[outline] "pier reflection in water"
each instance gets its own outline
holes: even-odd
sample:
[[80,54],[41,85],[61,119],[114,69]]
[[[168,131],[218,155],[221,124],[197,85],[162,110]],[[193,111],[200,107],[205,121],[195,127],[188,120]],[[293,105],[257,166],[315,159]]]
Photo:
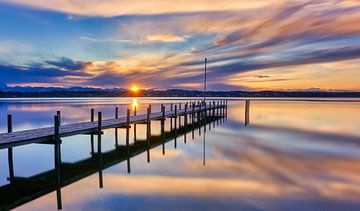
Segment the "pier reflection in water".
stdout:
[[[127,172],[131,174],[131,158],[140,154],[146,152],[147,156],[147,162],[151,162],[151,149],[156,147],[162,145],[162,155],[166,154],[165,143],[173,141],[176,149],[177,145],[176,141],[178,137],[183,137],[185,145],[187,142],[187,135],[190,133],[194,140],[194,130],[203,128],[204,132],[203,141],[203,163],[205,166],[205,139],[206,127],[211,128],[211,125],[216,122],[223,122],[225,117],[225,113],[219,114],[215,114],[212,110],[204,112],[192,113],[180,116],[176,114],[168,119],[161,118],[154,121],[160,121],[160,135],[155,135],[151,133],[151,122],[149,114],[151,113],[151,106],[148,107],[148,121],[140,124],[146,124],[146,140],[136,138],[136,124],[129,124],[124,127],[115,128],[114,135],[115,144],[113,149],[103,153],[102,146],[102,140],[103,132],[101,128],[102,113],[98,112],[98,131],[90,134],[90,153],[91,157],[74,163],[61,163],[61,146],[62,140],[58,137],[59,131],[55,131],[55,138],[54,143],[39,143],[42,144],[54,144],[54,156],[55,168],[51,170],[28,177],[15,177],[13,171],[13,165],[9,165],[9,184],[0,187],[0,209],[10,209],[40,197],[48,193],[55,191],[57,200],[57,208],[62,210],[62,195],[61,188],[84,178],[98,172],[99,186],[100,189],[104,188],[103,170],[119,163],[126,161],[127,165]],[[119,144],[119,129],[125,129],[125,145]],[[60,112],[54,119],[55,124],[60,124]],[[130,128],[134,128],[133,134],[134,140],[130,143]],[[9,152],[9,163],[13,164],[13,156]],[[115,107],[115,118],[118,118],[119,108]],[[135,100],[136,104],[133,111],[136,116],[138,105]],[[94,121],[94,111],[92,108],[91,113],[91,121]],[[169,125],[169,129],[165,131],[165,124],[167,121]],[[161,104],[161,110],[165,115],[165,107]],[[95,149],[95,137],[97,137],[97,152]],[[130,110],[127,110],[127,117],[129,123]],[[185,110],[189,106],[185,104]],[[176,111],[178,105],[174,105]],[[182,104],[179,104],[180,109]],[[11,152],[11,147],[8,151]],[[189,117],[191,122],[189,124]]]
[[[334,102],[319,100],[278,99],[262,101],[252,98],[247,112],[245,99],[237,99],[230,102],[228,112],[224,119],[216,119],[204,128],[203,122],[199,128],[198,116],[188,118],[189,131],[186,137],[178,130],[174,131],[175,125],[174,118],[165,120],[164,129],[168,133],[177,134],[177,148],[174,149],[174,135],[169,141],[150,148],[151,163],[147,163],[147,124],[137,124],[137,137],[134,139],[134,125],[131,125],[129,142],[130,148],[141,145],[141,152],[129,159],[131,174],[127,174],[126,128],[118,128],[118,147],[114,147],[115,128],[104,130],[101,139],[102,168],[99,167],[97,134],[94,134],[94,155],[90,157],[91,148],[90,135],[80,135],[63,139],[61,143],[61,186],[57,186],[57,174],[54,168],[54,145],[42,144],[33,144],[22,147],[13,147],[12,152],[14,176],[11,181],[24,184],[21,190],[24,194],[34,189],[43,191],[36,200],[32,194],[17,210],[53,210],[57,208],[57,195],[64,210],[150,210],[188,210],[192,209],[217,210],[359,210],[360,206],[360,138],[360,100],[347,101],[341,98]],[[119,106],[119,114],[125,114],[127,109],[131,108],[132,98],[120,103],[116,102],[122,99],[96,99],[96,103],[89,105],[81,104],[81,100],[76,101],[76,105],[48,103],[28,104],[16,102],[0,104],[1,132],[6,132],[6,113],[13,113],[14,131],[54,125],[51,117],[57,109],[61,109],[61,122],[65,124],[89,120],[90,107],[103,112],[104,119],[114,118],[114,107]],[[6,180],[10,174],[8,160],[8,149],[2,149],[0,153],[0,184],[3,188],[12,182]],[[139,114],[145,113],[150,102],[155,113],[159,112],[161,102],[170,110],[172,99],[167,100],[139,99]],[[151,144],[155,137],[162,138],[162,125],[160,120],[152,121],[151,134]],[[99,189],[99,172],[100,168],[102,172],[103,189]],[[0,192],[1,199],[10,199],[6,192]],[[218,125],[227,118],[227,122],[214,129],[213,124]],[[51,189],[46,192],[47,183],[52,183]],[[185,125],[185,118],[181,117],[181,125]],[[177,129],[179,129],[179,116],[176,122]],[[52,178],[47,181],[40,178]],[[51,177],[45,172],[52,172]],[[35,178],[34,183],[28,178]]]

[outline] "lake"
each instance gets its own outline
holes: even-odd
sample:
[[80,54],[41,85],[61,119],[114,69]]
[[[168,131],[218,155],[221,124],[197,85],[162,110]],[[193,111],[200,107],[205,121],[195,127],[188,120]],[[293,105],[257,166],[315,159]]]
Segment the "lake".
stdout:
[[[188,129],[179,130],[176,135],[169,134],[169,140],[133,157],[127,162],[122,153],[116,153],[115,129],[104,130],[101,143],[101,150],[104,157],[101,165],[96,157],[91,159],[90,135],[78,135],[62,139],[61,149],[62,171],[72,172],[66,185],[59,190],[45,190],[41,193],[24,197],[24,203],[17,206],[16,210],[57,210],[59,202],[64,210],[117,210],[121,209],[144,210],[360,210],[360,99],[310,99],[280,99],[252,99],[250,105],[249,122],[245,122],[245,103],[243,99],[231,98],[228,102],[227,118],[209,120],[206,125],[196,125]],[[12,113],[14,131],[52,126],[54,113],[61,110],[62,124],[90,121],[90,108],[103,112],[103,119],[113,118],[115,107],[119,107],[120,116],[124,116],[128,108],[132,109],[134,98],[44,98],[40,99],[0,99],[0,133],[6,133],[6,114]],[[56,182],[45,177],[36,176],[54,169],[54,146],[49,144],[32,144],[13,148],[14,172],[19,192],[28,188],[26,184],[44,186]],[[147,107],[150,103],[154,111],[159,111],[162,102],[168,110],[171,102],[186,102],[182,99],[162,98],[137,98],[138,113],[145,113]],[[11,197],[5,196],[2,190],[10,185],[7,154],[7,148],[0,151],[0,198]],[[146,140],[146,125],[137,124],[136,142]],[[151,128],[154,139],[161,134],[160,121],[153,121]],[[125,145],[125,129],[118,129],[118,145]],[[130,143],[134,142],[133,125],[130,129]],[[170,131],[170,120],[165,120],[165,131]],[[99,149],[96,140],[94,149]],[[127,172],[130,163],[131,174]]]

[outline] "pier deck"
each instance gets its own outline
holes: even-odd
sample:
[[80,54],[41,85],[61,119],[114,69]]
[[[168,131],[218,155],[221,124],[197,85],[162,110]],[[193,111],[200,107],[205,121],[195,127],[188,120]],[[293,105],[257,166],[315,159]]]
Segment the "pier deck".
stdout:
[[[45,127],[36,129],[20,131],[5,133],[0,134],[0,149],[40,142],[49,141],[53,139],[55,132],[54,127]],[[97,131],[111,128],[120,127],[124,127],[128,124],[126,115],[118,118],[102,120],[99,127],[99,121],[92,121],[72,124],[64,125],[60,126],[59,131],[59,137],[67,137],[80,134],[93,133]],[[169,118],[177,116],[181,116],[210,110],[225,108],[225,104],[212,104],[204,106],[196,106],[184,109],[165,111],[165,115],[163,112],[150,113],[149,120],[156,120],[162,118]],[[141,114],[134,116],[130,116],[130,124],[136,124],[146,122],[148,121],[148,114]]]

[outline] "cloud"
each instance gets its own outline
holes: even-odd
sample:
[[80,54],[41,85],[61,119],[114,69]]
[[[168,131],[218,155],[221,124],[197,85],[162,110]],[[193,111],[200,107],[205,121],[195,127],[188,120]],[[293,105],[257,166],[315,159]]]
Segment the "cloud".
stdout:
[[127,43],[131,43],[140,44],[143,42],[132,41],[134,40],[118,39],[98,39],[85,36],[80,36],[79,39],[95,42],[112,42]]
[[246,1],[232,0],[223,1],[205,0],[180,0],[177,1],[175,6],[173,0],[117,0],[97,1],[93,1],[90,3],[86,0],[77,0],[71,1],[63,0],[59,0],[55,2],[51,0],[3,0],[3,2],[25,6],[37,9],[54,11],[85,16],[102,16],[107,17],[125,15],[163,14],[166,13],[185,13],[217,11],[239,10],[261,8],[275,4],[280,0],[254,0],[250,2]]
[[256,75],[253,77],[257,78],[261,78],[259,79],[266,78],[270,78],[270,76],[264,75]]
[[56,60],[50,60],[39,63],[30,63],[32,64],[22,66],[9,64],[0,64],[1,79],[0,79],[2,83],[50,83],[56,83],[60,81],[63,77],[67,77],[69,76],[74,77],[78,77],[82,78],[91,76],[92,75],[82,70],[89,64],[85,62],[76,62],[68,58],[60,58]]
[[185,40],[185,38],[180,36],[169,33],[165,34],[159,34],[149,35],[146,37],[147,41],[154,42],[152,41],[166,42],[164,43],[177,42],[184,42]]

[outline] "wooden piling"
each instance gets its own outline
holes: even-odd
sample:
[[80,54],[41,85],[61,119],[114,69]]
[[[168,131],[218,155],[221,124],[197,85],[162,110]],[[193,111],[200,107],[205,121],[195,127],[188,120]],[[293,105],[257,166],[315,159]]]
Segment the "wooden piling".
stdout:
[[102,122],[102,112],[98,112],[98,125],[97,130],[98,144],[98,148],[99,166],[99,188],[103,188],[103,174],[102,170],[103,168],[102,153],[101,144],[102,144],[101,140]]
[[[13,157],[13,148],[11,147],[9,148],[8,149],[8,159],[9,175],[9,180],[11,183],[14,179],[14,174]],[[9,133],[13,132],[12,120],[12,116],[13,115],[9,114],[7,116],[7,132]]]
[[250,100],[248,99],[246,100],[245,101],[245,125],[246,127],[249,123],[250,119]]
[[129,143],[130,133],[129,135],[130,131],[130,109],[127,109],[126,122],[126,144],[127,160],[127,171],[130,175],[131,172],[130,163],[130,148]]
[[162,103],[161,106],[162,117],[161,122],[161,128],[162,144],[162,154],[165,155],[165,107]]
[[[94,156],[94,134],[90,134],[90,137],[91,141],[90,139],[91,143],[91,156]],[[94,109],[91,109],[91,114],[90,121],[93,122],[94,122]]]
[[151,105],[149,105],[149,107],[147,109],[147,146],[148,144],[147,153],[147,161],[149,164],[150,160],[150,145],[151,129],[151,121],[150,117],[151,113]]
[[53,139],[54,145],[54,164],[56,173],[56,177],[57,191],[56,190],[57,198],[57,203],[58,209],[62,209],[61,192],[61,185],[62,187],[61,180],[61,147],[60,142],[61,144],[60,133],[60,117],[59,115],[55,115],[54,118],[54,135]]
[[174,129],[175,133],[174,138],[175,136],[174,141],[174,147],[176,150],[177,146],[177,136],[176,138],[177,134],[177,105],[175,105],[175,117],[174,121],[175,119],[174,124]]
[[[134,126],[134,132],[133,136],[134,138],[134,142],[136,142],[136,137],[137,131],[136,133],[137,128],[136,130],[137,124],[132,125]],[[134,116],[137,116],[137,106],[135,106],[134,109]]]

